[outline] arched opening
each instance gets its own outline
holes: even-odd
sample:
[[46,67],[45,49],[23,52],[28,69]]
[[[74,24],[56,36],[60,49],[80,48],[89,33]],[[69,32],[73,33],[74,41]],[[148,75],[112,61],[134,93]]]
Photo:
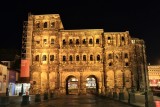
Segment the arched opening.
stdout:
[[86,82],[86,89],[87,93],[93,93],[91,94],[96,93],[98,92],[98,82],[97,78],[93,75],[91,75],[87,77]]
[[69,76],[66,80],[66,93],[67,95],[72,94],[78,94],[78,79],[77,78],[73,76]]

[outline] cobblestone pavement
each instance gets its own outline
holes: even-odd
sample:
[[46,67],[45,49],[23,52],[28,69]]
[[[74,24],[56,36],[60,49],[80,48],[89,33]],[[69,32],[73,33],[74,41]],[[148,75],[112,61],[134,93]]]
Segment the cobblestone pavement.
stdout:
[[39,102],[38,103],[36,102],[35,104],[34,99],[33,95],[31,98],[30,104],[26,105],[21,105],[21,97],[16,97],[13,99],[14,98],[9,99],[11,100],[9,105],[6,107],[134,107],[127,104],[117,101],[106,98],[101,98],[91,95],[67,95],[65,96],[64,96],[48,100]]

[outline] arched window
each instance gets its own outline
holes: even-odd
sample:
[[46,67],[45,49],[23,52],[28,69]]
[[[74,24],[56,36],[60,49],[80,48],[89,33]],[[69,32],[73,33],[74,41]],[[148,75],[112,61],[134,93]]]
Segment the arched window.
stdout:
[[86,61],[86,55],[83,55],[83,61]]
[[50,61],[54,61],[54,55],[50,55]]
[[43,27],[46,28],[47,28],[47,22],[44,22],[44,23]]
[[122,39],[120,40],[125,41],[125,38],[123,37],[120,38]]
[[42,61],[46,61],[47,58],[45,54],[44,56],[43,54]]
[[71,38],[69,41],[69,44],[73,44],[73,40]]
[[127,62],[126,61],[125,66],[129,66],[129,63]]
[[108,59],[112,59],[112,54],[108,54]]
[[35,57],[35,61],[39,61],[39,55],[36,55]]
[[89,39],[89,44],[92,44],[93,43],[92,39]]
[[111,43],[111,37],[108,37],[107,42],[110,43]]
[[93,55],[90,55],[90,61],[93,61]]
[[52,37],[51,42],[51,44],[54,44],[54,39]]
[[47,39],[43,39],[43,43],[46,44],[47,44]]
[[66,61],[66,56],[63,56],[63,61]]
[[51,22],[51,28],[54,28],[55,24],[55,22]]
[[36,24],[36,28],[40,28],[40,22],[37,22]]
[[109,66],[112,66],[112,62],[111,63],[110,61]]
[[128,58],[128,54],[126,52],[124,56],[126,58]]
[[79,39],[76,39],[76,45],[80,44],[79,43]]
[[72,61],[73,59],[71,54],[69,57],[69,61]]
[[86,44],[86,39],[83,39],[83,44]]
[[79,55],[76,56],[76,61],[79,61]]
[[100,61],[100,55],[97,55],[97,61]]
[[64,38],[63,41],[63,45],[66,45],[66,42]]
[[99,44],[100,43],[99,39],[96,39],[96,44]]

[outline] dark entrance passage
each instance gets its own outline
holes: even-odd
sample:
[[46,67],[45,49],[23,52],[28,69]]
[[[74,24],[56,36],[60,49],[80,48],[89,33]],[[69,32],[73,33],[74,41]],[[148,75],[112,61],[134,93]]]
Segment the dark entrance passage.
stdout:
[[73,76],[69,76],[66,81],[66,92],[67,96],[69,94],[78,94],[78,79]]
[[86,89],[87,93],[93,93],[91,94],[96,93],[98,92],[98,85],[97,78],[93,75],[89,76],[86,80]]

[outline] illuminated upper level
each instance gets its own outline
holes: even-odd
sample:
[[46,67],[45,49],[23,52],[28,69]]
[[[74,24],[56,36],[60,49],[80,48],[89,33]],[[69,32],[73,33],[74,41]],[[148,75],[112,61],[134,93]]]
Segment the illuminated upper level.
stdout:
[[59,14],[44,14],[42,15],[29,15],[29,16],[28,20],[31,21],[33,21],[33,29],[34,31],[39,30],[44,30],[55,29],[56,30],[63,29],[63,25],[61,21],[60,16]]

